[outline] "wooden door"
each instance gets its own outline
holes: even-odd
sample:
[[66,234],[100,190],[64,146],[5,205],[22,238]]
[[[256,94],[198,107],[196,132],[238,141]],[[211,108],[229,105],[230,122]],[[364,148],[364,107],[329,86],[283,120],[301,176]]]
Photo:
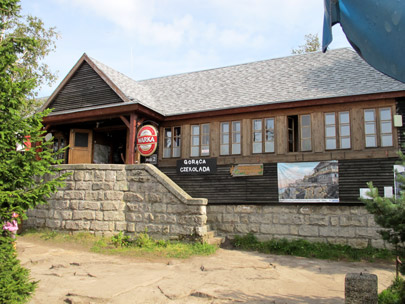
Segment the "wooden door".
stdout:
[[70,129],[69,155],[69,159],[68,164],[92,163],[92,148],[93,134],[92,130],[82,129]]

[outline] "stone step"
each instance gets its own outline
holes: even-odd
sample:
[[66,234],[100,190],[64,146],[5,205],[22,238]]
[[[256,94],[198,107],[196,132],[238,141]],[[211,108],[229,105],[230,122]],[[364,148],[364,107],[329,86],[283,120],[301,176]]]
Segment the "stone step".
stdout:
[[210,239],[206,240],[206,243],[211,245],[215,245],[219,247],[224,241],[224,238],[222,237],[214,237],[212,238],[208,238]]

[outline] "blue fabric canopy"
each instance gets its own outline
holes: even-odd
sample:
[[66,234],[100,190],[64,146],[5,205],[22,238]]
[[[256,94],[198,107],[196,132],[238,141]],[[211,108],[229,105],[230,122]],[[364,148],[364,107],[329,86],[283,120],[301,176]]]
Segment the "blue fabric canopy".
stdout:
[[372,66],[378,70],[391,77],[405,83],[405,0],[324,0],[325,10],[324,20],[322,49],[324,53],[332,40],[332,26],[339,22],[348,40],[352,46],[361,57]]

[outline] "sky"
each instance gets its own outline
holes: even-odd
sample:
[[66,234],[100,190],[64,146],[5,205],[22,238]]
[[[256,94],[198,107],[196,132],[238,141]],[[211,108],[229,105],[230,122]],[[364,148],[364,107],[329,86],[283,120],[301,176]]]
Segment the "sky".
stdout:
[[[40,17],[47,27],[55,27],[60,36],[56,43],[56,50],[44,60],[57,75],[58,79],[52,87],[44,87],[39,92],[39,97],[49,96],[56,88],[84,53],[136,80],[140,80],[245,63],[287,56],[291,55],[291,51],[305,43],[305,34],[317,34],[322,40],[323,15],[324,11],[323,0],[128,0],[21,0],[22,14]],[[350,47],[340,27],[337,25],[333,27],[334,40],[330,46],[331,49]]]

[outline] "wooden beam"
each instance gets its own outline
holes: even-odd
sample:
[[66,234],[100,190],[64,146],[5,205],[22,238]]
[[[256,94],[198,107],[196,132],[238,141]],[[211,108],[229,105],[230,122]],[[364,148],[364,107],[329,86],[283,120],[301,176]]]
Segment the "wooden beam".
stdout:
[[130,128],[130,124],[126,118],[122,115],[120,115],[120,119],[124,122],[127,127]]

